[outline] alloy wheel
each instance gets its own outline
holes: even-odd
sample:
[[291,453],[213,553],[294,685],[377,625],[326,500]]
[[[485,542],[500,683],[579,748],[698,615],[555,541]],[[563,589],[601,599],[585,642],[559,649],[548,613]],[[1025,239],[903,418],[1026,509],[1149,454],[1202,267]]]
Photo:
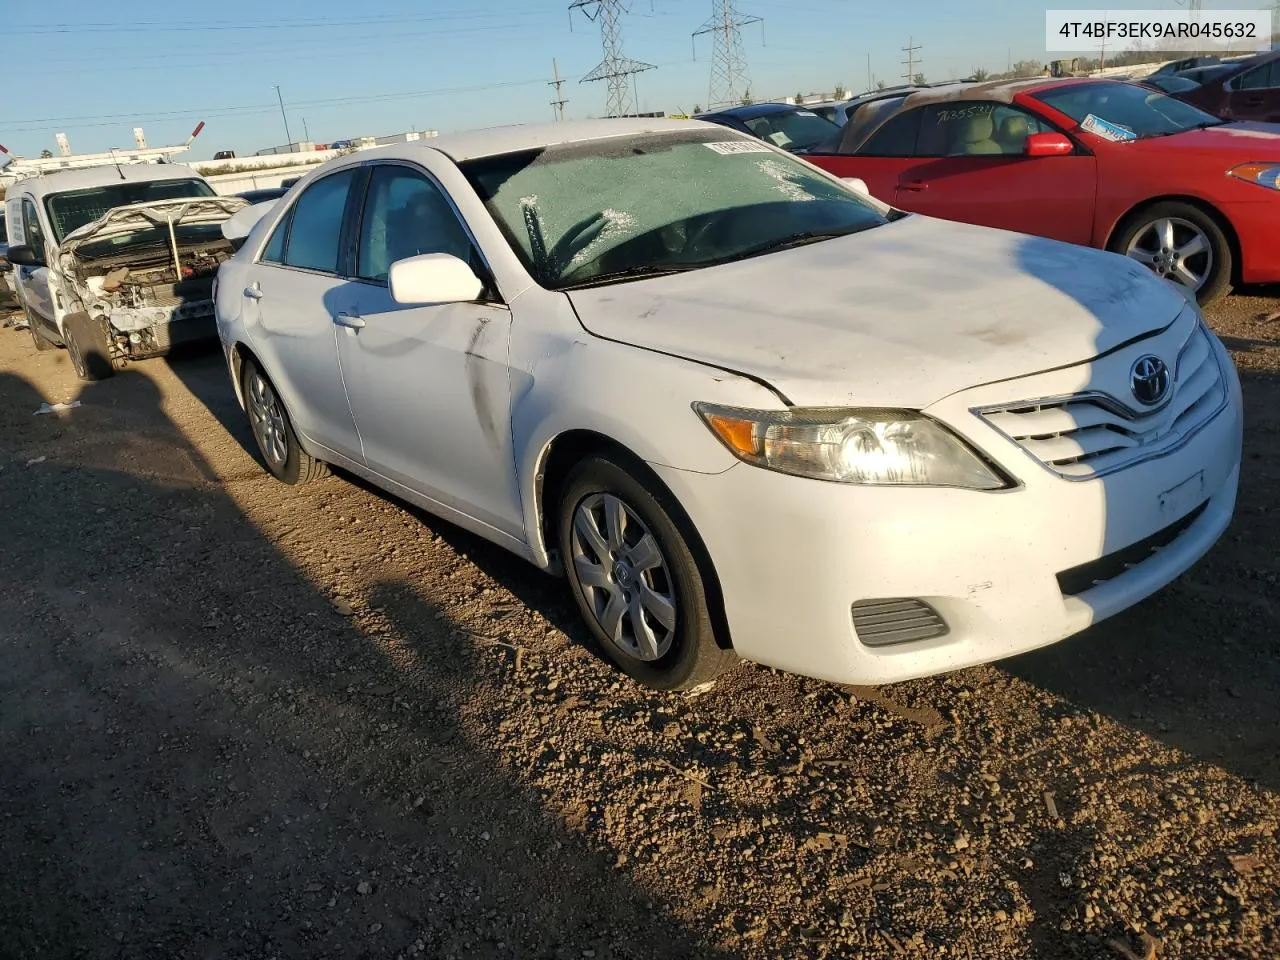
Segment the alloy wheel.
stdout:
[[1126,250],[1126,255],[1144,265],[1162,278],[1198,293],[1210,277],[1214,267],[1214,256],[1211,242],[1200,227],[1185,218],[1165,217],[1150,222],[1135,233]]
[[248,405],[252,429],[264,455],[275,466],[282,467],[287,460],[288,446],[283,409],[271,385],[261,373],[254,369],[248,379]]
[[570,549],[578,588],[605,636],[624,654],[648,663],[659,659],[669,652],[674,641],[677,624],[677,606],[674,583],[658,541],[637,514],[617,496],[600,492],[584,498],[574,510]]

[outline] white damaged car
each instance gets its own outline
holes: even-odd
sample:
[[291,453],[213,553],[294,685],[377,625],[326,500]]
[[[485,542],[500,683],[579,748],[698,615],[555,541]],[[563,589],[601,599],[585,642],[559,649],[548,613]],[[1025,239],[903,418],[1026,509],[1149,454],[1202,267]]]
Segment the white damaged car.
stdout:
[[802,674],[859,684],[903,680],[1008,656],[1065,638],[1146,598],[1194,564],[1226,529],[1234,510],[1242,444],[1241,392],[1231,359],[1192,303],[1128,258],[1056,242],[901,213],[778,149],[718,127],[692,122],[621,120],[482,131],[364,152],[328,162],[263,211],[235,256],[220,267],[215,308],[232,379],[268,468],[285,483],[309,482],[333,463],[565,577],[589,631],[613,662],[644,683],[671,690],[707,682],[737,656]]
[[235,250],[222,234],[222,224],[247,205],[244,199],[215,196],[209,184],[188,168],[170,164],[108,166],[57,172],[17,182],[6,194],[6,219],[11,239],[10,257],[33,339],[40,350],[65,345],[78,375],[87,381],[107,377],[130,360],[163,355],[178,343],[216,337],[211,290],[218,268]]

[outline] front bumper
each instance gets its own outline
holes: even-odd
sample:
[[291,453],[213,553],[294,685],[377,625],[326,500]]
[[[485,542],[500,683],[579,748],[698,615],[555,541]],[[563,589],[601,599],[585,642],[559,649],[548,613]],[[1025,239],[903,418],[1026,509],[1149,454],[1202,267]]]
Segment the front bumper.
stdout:
[[[1229,358],[1215,340],[1227,382],[1227,403],[1178,449],[1093,480],[1068,480],[1051,472],[972,416],[973,392],[946,400],[931,412],[952,425],[967,424],[969,436],[1021,482],[1014,490],[989,492],[933,488],[862,487],[795,478],[741,464],[715,476],[653,467],[684,507],[706,545],[719,578],[734,648],[745,658],[792,672],[840,682],[875,684],[920,677],[1006,657],[1060,640],[1141,601],[1180,575],[1205,554],[1227,528],[1233,513],[1239,476],[1242,418],[1239,384]],[[889,646],[868,647],[854,629],[851,607],[855,602],[900,598],[922,599],[947,623],[946,635]],[[1058,575],[1117,553],[1200,511],[1174,539],[1127,569],[1075,595],[1066,595]],[[1000,399],[987,387],[976,399]]]
[[1270,283],[1280,281],[1280,229],[1277,218],[1280,213],[1280,198],[1270,191],[1255,187],[1256,192],[1267,195],[1255,201],[1237,201],[1220,203],[1221,209],[1235,230],[1239,243],[1241,262],[1239,266],[1240,280],[1247,284]]

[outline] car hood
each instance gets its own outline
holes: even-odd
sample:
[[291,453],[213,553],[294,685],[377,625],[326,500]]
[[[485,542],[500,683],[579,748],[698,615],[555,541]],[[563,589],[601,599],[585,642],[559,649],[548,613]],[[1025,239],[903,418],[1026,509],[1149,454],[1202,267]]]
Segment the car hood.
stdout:
[[1178,134],[1143,139],[1121,146],[1155,151],[1228,152],[1238,155],[1239,162],[1254,161],[1280,161],[1280,124],[1253,122],[1232,122],[1197,130],[1193,130]]
[[202,197],[172,199],[134,204],[111,209],[99,219],[78,228],[63,239],[61,246],[64,253],[73,254],[78,247],[89,241],[134,232],[140,229],[167,225],[171,220],[174,224],[215,223],[227,220],[239,210],[249,205],[244,199],[236,197]]
[[804,406],[873,406],[921,409],[961,389],[1083,362],[1145,334],[1165,328],[1187,305],[1186,297],[1135,262],[1119,256],[1049,240],[916,216],[850,236],[683,274],[572,291],[569,295],[585,329],[596,335],[765,380],[793,404]]

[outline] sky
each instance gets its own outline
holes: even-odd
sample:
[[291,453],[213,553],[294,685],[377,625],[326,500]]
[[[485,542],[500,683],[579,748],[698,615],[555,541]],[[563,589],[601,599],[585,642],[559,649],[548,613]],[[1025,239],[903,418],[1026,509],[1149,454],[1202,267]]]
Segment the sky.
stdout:
[[[205,159],[226,148],[243,155],[286,142],[286,117],[291,139],[321,142],[426,129],[453,130],[552,120],[552,59],[558,61],[569,119],[605,115],[606,84],[578,82],[601,60],[600,29],[564,0],[221,0],[215,4],[176,4],[169,0],[64,0],[56,4],[14,4],[5,14],[6,75],[11,79],[0,118],[0,142],[16,155],[37,156],[45,147],[57,153],[54,134],[65,131],[76,154],[133,145],[132,127],[142,125],[151,146],[183,143],[201,119],[207,126],[186,159]],[[1022,58],[1046,62],[1044,9],[1087,9],[1105,6],[1095,0],[812,0],[737,0],[740,13],[764,20],[742,29],[754,96],[764,98],[831,90],[838,84],[859,92],[873,79],[902,83],[905,44],[917,43],[921,70],[931,81],[965,77],[975,66],[997,71]],[[712,0],[630,0],[622,25],[625,55],[658,66],[636,77],[640,110],[688,111],[707,102],[713,39],[690,37],[711,14]],[[1178,10],[1178,0],[1123,0],[1125,9]],[[1204,8],[1238,9],[1267,6],[1266,0],[1205,0]],[[287,109],[282,119],[276,85]]]

